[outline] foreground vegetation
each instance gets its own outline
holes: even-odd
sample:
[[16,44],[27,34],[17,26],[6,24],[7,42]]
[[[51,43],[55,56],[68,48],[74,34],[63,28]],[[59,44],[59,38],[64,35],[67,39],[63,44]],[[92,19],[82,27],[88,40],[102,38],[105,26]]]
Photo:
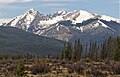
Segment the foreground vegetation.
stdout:
[[115,38],[111,38],[111,37],[103,43],[102,44],[92,43],[84,45],[80,43],[80,40],[76,40],[74,44],[74,45],[71,43],[67,43],[64,47],[60,55],[56,57],[54,57],[49,55],[45,57],[41,56],[37,56],[28,54],[20,56],[18,55],[9,56],[1,55],[0,58],[0,77],[120,77],[120,39],[119,37]]
[[94,61],[88,58],[84,60],[82,59],[79,61],[71,61],[55,59],[41,58],[35,58],[37,59],[32,59],[24,60],[26,59],[18,60],[10,60],[12,59],[2,60],[0,62],[0,77],[120,77],[120,62],[104,60],[98,61]]

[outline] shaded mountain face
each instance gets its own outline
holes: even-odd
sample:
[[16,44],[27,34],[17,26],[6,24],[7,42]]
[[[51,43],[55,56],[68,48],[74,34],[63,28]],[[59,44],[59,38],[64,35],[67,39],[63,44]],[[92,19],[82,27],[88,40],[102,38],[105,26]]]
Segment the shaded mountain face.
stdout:
[[69,12],[65,11],[62,10],[52,14],[49,14],[45,15],[40,13],[34,9],[30,9],[27,11],[22,15],[16,17],[12,19],[11,20],[11,21],[3,25],[6,26],[10,26],[19,28],[31,33],[40,35],[57,39],[67,41],[72,41],[79,38],[83,41],[81,42],[86,42],[95,41],[102,42],[102,41],[110,36],[115,36],[113,37],[120,36],[120,19],[116,19],[108,16],[95,14],[96,13],[90,13],[82,10],[78,11],[73,11]]
[[64,42],[51,38],[49,38],[42,36],[37,35],[23,31],[23,30],[11,27],[0,27],[0,55],[4,54],[11,55],[16,55],[20,54],[18,55],[23,54],[21,55],[29,53],[35,55],[55,55],[60,53],[63,46]]

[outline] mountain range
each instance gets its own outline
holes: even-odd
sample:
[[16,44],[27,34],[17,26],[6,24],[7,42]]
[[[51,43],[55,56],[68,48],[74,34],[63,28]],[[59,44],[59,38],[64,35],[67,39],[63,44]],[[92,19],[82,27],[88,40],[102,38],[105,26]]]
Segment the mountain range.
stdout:
[[115,36],[120,36],[120,19],[119,19],[104,15],[100,15],[98,14],[85,11],[81,10],[77,11],[78,10],[70,11],[70,12],[62,10],[54,13],[52,14],[46,14],[46,15],[39,12],[32,8],[26,11],[26,12],[19,16],[14,17],[14,18],[9,20],[9,22],[3,23],[2,26],[9,26],[18,28],[31,33],[47,37],[53,38],[64,41],[74,41],[76,39],[80,38],[82,42],[89,42],[96,41],[101,42],[103,41],[110,36],[117,37]]

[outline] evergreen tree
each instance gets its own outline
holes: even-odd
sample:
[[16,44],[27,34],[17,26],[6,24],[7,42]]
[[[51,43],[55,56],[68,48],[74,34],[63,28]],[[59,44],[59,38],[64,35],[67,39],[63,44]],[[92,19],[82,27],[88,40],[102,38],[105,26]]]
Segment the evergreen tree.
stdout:
[[107,55],[108,59],[111,59],[113,54],[114,47],[114,43],[112,37],[109,37],[107,41],[107,51],[108,49],[107,53],[108,52],[107,54],[108,56]]
[[59,58],[62,59],[64,59],[64,50],[62,50],[62,51]]
[[72,58],[73,50],[72,45],[73,44],[69,43],[68,42],[67,49],[68,54],[65,55],[68,55],[68,60],[71,60]]
[[61,54],[61,58],[67,60],[71,60],[73,56],[73,51],[72,44],[68,42],[67,45],[65,45],[63,49]]
[[[116,57],[116,53],[119,54],[119,53],[118,49],[119,51],[118,47],[119,49],[118,45],[119,45],[116,39],[116,38],[109,37],[102,45],[101,48],[101,59],[109,59],[110,60],[115,58]],[[117,53],[117,51],[118,51],[118,52]]]
[[91,58],[92,58],[92,52],[91,54],[92,50],[92,43],[90,41],[89,48],[88,57]]
[[85,60],[88,56],[88,44],[84,44],[86,45],[82,47],[85,47],[83,48],[84,50],[84,58]]
[[102,48],[101,53],[101,59],[106,59],[108,55],[106,54],[108,54],[107,51],[107,47],[106,42],[102,44],[101,47]]
[[24,77],[25,76],[25,72],[23,71],[25,71],[24,60],[20,59],[19,63],[17,67],[16,72],[17,77]]
[[92,51],[90,51],[91,59],[96,60],[98,56],[98,53],[97,42],[93,43],[92,43],[90,50]]
[[117,47],[115,51],[114,52],[114,60],[116,61],[120,61],[120,37],[117,37],[116,42],[117,40]]
[[83,47],[81,43],[80,44],[80,39],[77,40],[79,41],[75,41],[74,52],[74,59],[79,60],[81,59],[81,54],[83,50]]

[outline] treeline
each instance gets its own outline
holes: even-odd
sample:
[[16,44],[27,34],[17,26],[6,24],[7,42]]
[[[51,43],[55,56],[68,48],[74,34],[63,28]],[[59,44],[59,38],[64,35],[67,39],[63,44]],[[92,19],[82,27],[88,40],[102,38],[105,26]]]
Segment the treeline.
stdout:
[[69,42],[65,44],[63,50],[62,48],[62,53],[61,51],[59,58],[58,55],[53,55],[55,56],[49,55],[45,56],[37,55],[29,54],[29,53],[22,55],[0,55],[0,60],[5,59],[27,59],[42,58],[49,58],[56,59],[54,58],[58,59],[71,60],[77,60],[75,61],[79,60],[89,58],[93,60],[104,60],[106,59],[111,60],[120,61],[120,37],[116,37],[116,38],[109,37],[107,40],[100,44],[99,42],[99,44],[96,42],[92,42],[84,44],[81,43],[80,39],[74,41],[76,42],[72,43]]
[[63,46],[65,47],[63,48],[61,53],[60,55],[60,59],[71,60],[77,60],[89,58],[93,60],[104,60],[106,59],[111,60],[120,61],[120,37],[115,38],[109,37],[106,41],[100,44],[99,44],[96,42],[92,42],[88,44],[82,44],[80,40],[81,39],[75,40],[74,44],[73,44],[69,42]]
[[14,60],[23,59],[29,59],[42,58],[49,58],[49,55],[45,56],[39,55],[35,55],[28,53],[20,55],[13,55],[15,54],[11,55],[0,55],[0,60],[5,60],[10,59]]

